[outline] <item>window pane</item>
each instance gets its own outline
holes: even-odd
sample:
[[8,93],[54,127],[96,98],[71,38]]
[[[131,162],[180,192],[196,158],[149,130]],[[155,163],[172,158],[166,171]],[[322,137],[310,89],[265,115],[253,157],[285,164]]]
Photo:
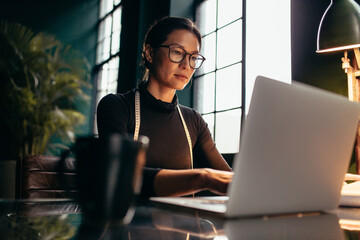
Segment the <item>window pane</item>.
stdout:
[[107,63],[102,66],[102,71],[100,73],[100,78],[98,82],[98,87],[101,89],[99,90],[103,90],[103,91],[107,89],[108,80],[109,72],[109,64]]
[[219,28],[241,17],[242,15],[242,1],[240,0],[219,0],[218,3],[218,26]]
[[[291,17],[292,1],[285,0],[267,1],[252,0],[246,2],[247,7],[246,11],[246,40],[247,38],[246,47],[246,92],[245,109],[248,110],[252,94],[255,78],[259,75],[265,76],[290,83],[293,78],[292,73],[292,66],[291,56],[292,48],[291,44],[292,40]],[[267,21],[259,21],[259,16]],[[263,53],[266,48],[266,54]]]
[[235,153],[239,151],[240,135],[241,113],[241,109],[233,110],[216,114],[215,138],[215,140],[218,150],[222,153]]
[[197,10],[197,15],[198,19],[197,20],[197,24],[199,27],[201,34],[204,35],[216,30],[216,0],[205,0],[207,1],[202,2]]
[[118,84],[117,79],[116,80],[109,82],[108,87],[108,93],[116,93],[117,88]]
[[217,67],[220,68],[226,66],[235,62],[241,61],[242,57],[242,21],[238,20],[232,24],[227,26],[222,29],[218,31],[217,60]]
[[102,56],[101,54],[99,61],[100,59],[100,62],[105,60],[109,58],[110,56],[110,39],[111,41],[110,37],[106,37],[108,38],[105,38],[102,44],[103,49],[102,50]]
[[116,54],[118,51],[119,53],[120,46],[120,42],[121,24],[121,20],[122,8],[120,7],[116,9],[113,14],[113,29],[111,45],[111,54]]
[[102,42],[98,42],[97,47],[96,63],[100,63],[102,61],[103,49],[103,44]]
[[120,46],[120,31],[118,32],[114,32],[112,36],[111,45],[111,54],[117,54],[115,53],[119,52]]
[[215,63],[216,43],[216,33],[213,33],[203,38],[202,39],[202,46],[201,53],[206,59],[202,66],[197,70],[195,75],[199,75],[201,74],[210,72],[215,70]]
[[213,113],[211,114],[207,114],[202,116],[205,121],[208,125],[208,127],[213,138],[214,138],[214,115]]
[[119,64],[119,58],[117,57],[109,61],[109,63],[104,64],[98,75],[99,76],[98,81],[98,90],[104,92],[101,94],[116,93],[117,87],[118,72]]
[[122,11],[122,7],[118,7],[113,13],[113,24],[112,29],[113,27],[113,32],[120,31],[121,31],[121,19]]
[[238,64],[231,66],[221,70],[217,71],[216,76],[216,110],[219,111],[241,106],[241,68],[241,64]]
[[103,40],[105,37],[106,39],[106,31],[108,31],[108,29],[106,29],[106,21],[104,20],[105,21],[101,21],[99,25],[98,34],[98,42],[104,41]]
[[118,5],[121,1],[122,0],[114,0],[114,6]]
[[110,54],[110,40],[111,32],[112,20],[111,16],[108,16],[104,21],[100,22],[98,37],[98,41],[97,52],[98,53],[97,58],[97,63],[99,63],[108,58],[109,58]]
[[[108,90],[110,92],[115,93],[117,89],[118,72],[119,66],[119,57],[118,57],[111,59],[109,62],[109,80],[108,78],[109,83]],[[115,81],[115,85],[114,83]]]
[[100,3],[99,18],[102,18],[113,9],[113,4],[112,0],[101,0]]
[[100,88],[102,76],[102,68],[96,73],[95,77],[96,81],[96,92],[97,90],[96,96],[97,94],[96,99],[96,107],[101,98],[99,97],[102,97],[98,94],[100,94],[101,86]]
[[195,96],[194,107],[199,113],[207,113],[212,112],[216,109],[214,109],[215,87],[215,73],[211,73],[195,79],[194,82],[194,92]]

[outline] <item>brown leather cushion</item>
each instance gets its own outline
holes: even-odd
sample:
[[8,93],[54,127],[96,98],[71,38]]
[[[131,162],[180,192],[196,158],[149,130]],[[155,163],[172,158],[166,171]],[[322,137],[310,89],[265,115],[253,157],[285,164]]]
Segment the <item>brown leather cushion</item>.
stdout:
[[62,190],[43,190],[38,189],[34,190],[27,190],[25,195],[27,199],[44,198],[48,198],[52,199],[57,198],[64,198],[75,199],[77,196],[78,192],[75,190],[66,191]]
[[17,198],[23,198],[27,199],[32,198],[72,198],[76,196],[75,178],[76,174],[75,165],[75,158],[70,158],[66,159],[63,178],[65,183],[65,185],[60,181],[59,174],[59,165],[60,157],[40,155],[33,155],[29,156],[24,156],[19,159],[17,170]]
[[[21,162],[23,168],[29,171],[43,171],[54,172],[58,172],[59,163],[60,157],[55,156],[35,155],[30,155],[28,156],[24,156],[20,158]],[[73,158],[67,158],[66,161],[65,168],[65,172],[75,172],[75,159]]]
[[18,201],[16,204],[16,215],[19,217],[25,217],[32,216],[30,217],[39,216],[51,216],[63,214],[68,214],[81,212],[80,206],[75,202],[73,201],[68,201],[64,200],[60,201],[36,201],[38,200],[33,201],[29,200],[30,201]]

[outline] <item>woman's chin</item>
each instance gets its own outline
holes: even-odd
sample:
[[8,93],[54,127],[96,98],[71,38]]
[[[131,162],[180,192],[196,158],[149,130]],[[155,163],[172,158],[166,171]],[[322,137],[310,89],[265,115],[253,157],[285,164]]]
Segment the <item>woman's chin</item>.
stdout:
[[183,80],[185,81],[178,82],[176,85],[175,89],[178,90],[182,90],[188,85],[189,81],[190,80]]
[[180,84],[174,89],[178,90],[182,90],[187,86],[187,82],[186,84]]

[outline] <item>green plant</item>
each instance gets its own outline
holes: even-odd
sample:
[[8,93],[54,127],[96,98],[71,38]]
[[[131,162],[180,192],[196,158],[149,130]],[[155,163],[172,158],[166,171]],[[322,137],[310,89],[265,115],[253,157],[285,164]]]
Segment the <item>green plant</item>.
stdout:
[[78,220],[80,215],[74,214],[49,215],[29,216],[18,216],[14,214],[12,215],[8,215],[0,216],[0,221],[3,225],[2,227],[2,231],[0,234],[1,239],[14,240],[42,239],[61,240],[66,240],[73,239],[76,235],[79,225]]
[[[89,71],[90,67],[85,58],[77,51],[68,46],[63,46],[55,37],[41,32],[36,34],[26,27],[19,24],[9,23],[2,21],[0,25],[0,117],[1,127],[7,131],[7,144],[11,147],[13,156],[43,154],[47,151],[53,151],[59,148],[65,148],[67,143],[74,141],[76,130],[78,126],[86,121],[86,117],[80,112],[76,110],[76,104],[81,104],[89,102],[89,97],[84,90],[91,87],[88,82],[90,78]],[[50,141],[54,137],[58,137],[62,140],[62,144],[55,144]]]

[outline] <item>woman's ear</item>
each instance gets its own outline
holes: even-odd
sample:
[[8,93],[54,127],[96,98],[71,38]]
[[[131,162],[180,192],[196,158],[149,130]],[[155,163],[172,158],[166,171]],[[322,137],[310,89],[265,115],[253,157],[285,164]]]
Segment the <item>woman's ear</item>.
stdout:
[[152,48],[148,43],[145,47],[145,54],[146,60],[150,63],[152,63],[153,54],[153,50]]

